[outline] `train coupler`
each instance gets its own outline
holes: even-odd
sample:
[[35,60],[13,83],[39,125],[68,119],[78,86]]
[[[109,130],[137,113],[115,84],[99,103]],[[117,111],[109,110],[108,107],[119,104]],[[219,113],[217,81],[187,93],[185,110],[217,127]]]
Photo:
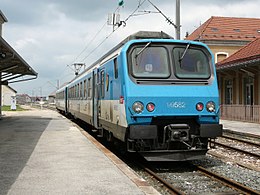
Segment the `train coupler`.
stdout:
[[[171,141],[188,141],[189,139],[189,132],[190,128],[189,125],[185,124],[171,124],[164,127],[164,136],[166,136],[166,132],[168,132],[168,135]],[[165,137],[164,140],[165,142]]]

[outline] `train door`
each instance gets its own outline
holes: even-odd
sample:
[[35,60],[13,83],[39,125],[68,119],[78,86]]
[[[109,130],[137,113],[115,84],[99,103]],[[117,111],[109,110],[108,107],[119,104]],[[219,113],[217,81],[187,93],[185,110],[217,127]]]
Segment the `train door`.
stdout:
[[99,71],[98,69],[94,69],[92,74],[93,80],[93,88],[92,86],[93,93],[92,97],[93,107],[92,117],[93,117],[92,119],[93,123],[92,123],[95,128],[98,128],[99,126],[99,108],[100,110],[99,101],[99,85],[100,87],[99,80]]

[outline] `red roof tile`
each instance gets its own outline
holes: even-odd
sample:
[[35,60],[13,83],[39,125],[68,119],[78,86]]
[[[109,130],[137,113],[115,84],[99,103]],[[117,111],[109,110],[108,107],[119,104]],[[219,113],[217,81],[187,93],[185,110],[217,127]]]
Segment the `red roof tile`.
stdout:
[[244,62],[256,59],[260,59],[260,37],[258,38],[257,38],[253,41],[248,44],[240,49],[229,57],[220,62],[216,64],[218,66],[216,67],[221,67],[237,63]]
[[247,41],[251,41],[258,37],[260,37],[260,19],[256,18],[245,18],[225,17],[221,17],[213,16],[210,18],[191,34],[185,39],[192,40],[201,40],[199,41],[208,40],[226,40]]

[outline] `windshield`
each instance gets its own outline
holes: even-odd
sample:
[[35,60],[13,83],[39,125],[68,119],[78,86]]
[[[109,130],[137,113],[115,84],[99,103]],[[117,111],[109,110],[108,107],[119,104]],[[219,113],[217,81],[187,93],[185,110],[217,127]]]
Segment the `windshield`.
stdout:
[[[175,70],[175,75],[179,78],[191,78],[206,79],[210,77],[210,66],[209,61],[206,55],[202,50],[189,48],[190,49],[186,49],[182,47],[183,48],[174,48],[173,51],[173,55]],[[185,51],[185,56],[184,54]]]
[[158,47],[147,46],[145,47],[135,47],[132,51],[131,55],[132,65],[132,73],[134,77],[157,78],[166,78],[170,76],[169,62],[168,59],[168,53],[166,48],[157,46]]

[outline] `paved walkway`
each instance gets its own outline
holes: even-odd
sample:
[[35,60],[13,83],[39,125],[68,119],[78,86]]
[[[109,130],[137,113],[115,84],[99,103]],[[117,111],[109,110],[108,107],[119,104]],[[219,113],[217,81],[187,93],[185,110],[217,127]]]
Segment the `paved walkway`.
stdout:
[[260,136],[260,124],[255,123],[251,123],[236,121],[225,120],[221,120],[220,123],[223,124],[223,128],[226,129],[237,132],[246,133],[255,135]]
[[[55,111],[34,109],[34,110],[21,112],[4,112],[5,116],[0,121],[0,194],[8,194],[12,195],[21,194],[35,194],[39,195],[54,194],[76,194],[116,194],[120,195],[125,194],[158,194],[158,192],[151,187],[143,180],[138,177],[125,165],[118,159],[112,160],[108,157],[114,154],[105,154],[95,145],[90,140],[86,138],[78,127]],[[141,183],[139,187],[137,183]]]

